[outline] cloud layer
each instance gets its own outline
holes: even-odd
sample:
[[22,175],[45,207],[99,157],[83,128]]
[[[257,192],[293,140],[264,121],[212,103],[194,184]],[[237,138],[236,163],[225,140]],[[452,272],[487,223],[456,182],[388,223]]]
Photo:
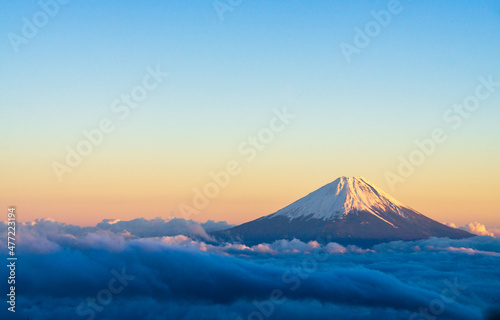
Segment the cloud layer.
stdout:
[[[318,243],[282,240],[250,247],[234,243],[212,244],[182,235],[162,237],[134,238],[120,230],[75,230],[62,227],[54,221],[41,221],[20,230],[18,278],[18,308],[15,317],[22,319],[110,319],[373,319],[425,319],[426,312],[440,319],[484,319],[483,313],[498,304],[499,288],[500,239],[477,237],[465,240],[431,239],[412,242],[395,242],[379,245],[369,250],[332,243],[323,246]],[[0,312],[1,318],[8,315],[4,307]],[[1,277],[7,277],[6,271],[3,267]]]
[[486,226],[478,222],[473,222],[463,226],[459,227],[452,223],[448,223],[447,225],[454,228],[458,228],[469,232],[473,234],[480,235],[484,235],[489,236],[496,237],[495,233],[488,230],[487,230]]
[[[17,226],[21,230],[20,235],[22,240],[30,241],[36,237],[38,241],[44,242],[48,239],[54,239],[58,237],[69,238],[86,237],[95,233],[108,233],[122,236],[126,238],[148,238],[152,237],[184,235],[193,238],[208,240],[212,240],[208,234],[215,231],[220,231],[233,227],[224,221],[216,222],[210,220],[204,223],[194,222],[196,221],[175,218],[166,220],[158,217],[150,220],[143,218],[136,219],[128,221],[122,221],[118,219],[105,219],[94,227],[82,227],[58,222],[52,219],[38,219],[32,222],[24,223],[18,223]],[[0,223],[0,232],[5,232],[7,228],[6,222]]]

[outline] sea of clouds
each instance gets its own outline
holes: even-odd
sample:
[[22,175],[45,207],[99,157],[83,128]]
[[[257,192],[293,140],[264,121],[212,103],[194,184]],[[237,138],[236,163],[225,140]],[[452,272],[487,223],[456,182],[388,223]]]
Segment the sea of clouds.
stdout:
[[[307,243],[297,240],[283,240],[251,246],[235,243],[215,243],[208,233],[230,227],[227,223],[210,221],[204,224],[180,219],[165,220],[157,218],[152,220],[138,219],[130,221],[104,220],[95,227],[79,227],[44,219],[17,225],[17,306],[15,315],[7,311],[7,305],[0,310],[0,318],[5,319],[278,319],[407,319],[411,320],[458,319],[498,319],[497,309],[500,304],[500,240],[487,235],[461,240],[440,239],[436,238],[410,242],[399,241],[377,245],[369,249],[340,245],[335,243],[323,244],[313,241]],[[6,226],[4,222],[0,226],[2,246],[6,246]],[[2,279],[7,279],[8,269],[1,268]]]

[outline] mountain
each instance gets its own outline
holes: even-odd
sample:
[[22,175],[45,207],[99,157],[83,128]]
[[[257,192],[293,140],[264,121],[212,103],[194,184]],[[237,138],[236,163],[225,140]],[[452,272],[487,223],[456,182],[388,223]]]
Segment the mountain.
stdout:
[[240,241],[247,244],[255,244],[283,239],[292,239],[296,238],[303,241],[335,242],[345,245],[352,244],[365,247],[378,243],[399,240],[410,240],[425,239],[431,237],[446,237],[454,239],[473,237],[473,235],[465,231],[449,227],[431,219],[406,206],[372,184],[362,177],[341,177],[280,210],[274,213],[226,230],[212,233],[217,239],[225,241]]

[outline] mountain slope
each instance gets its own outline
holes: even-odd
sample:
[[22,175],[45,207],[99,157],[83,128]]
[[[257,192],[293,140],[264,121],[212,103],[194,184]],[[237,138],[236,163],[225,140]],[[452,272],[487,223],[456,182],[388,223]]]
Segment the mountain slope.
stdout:
[[222,232],[212,234],[222,240],[240,241],[250,244],[297,238],[303,241],[337,242],[343,244],[353,244],[365,246],[387,241],[424,239],[433,236],[437,237],[464,238],[474,236],[464,231],[448,227],[425,216],[406,206],[372,184],[362,177],[341,177],[275,213],[241,225]]

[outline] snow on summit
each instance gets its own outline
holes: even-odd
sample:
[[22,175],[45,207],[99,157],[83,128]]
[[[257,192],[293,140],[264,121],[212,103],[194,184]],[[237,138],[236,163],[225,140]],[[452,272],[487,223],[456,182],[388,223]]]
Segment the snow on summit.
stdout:
[[303,241],[317,241],[323,243],[335,242],[344,245],[355,245],[368,248],[378,243],[403,240],[427,239],[431,237],[444,237],[452,239],[459,239],[473,237],[470,233],[443,225],[404,205],[362,177],[342,177],[324,186],[286,207],[274,213],[226,230],[212,234],[221,241],[240,241],[244,243],[253,245],[265,242],[268,243],[283,239],[291,240],[296,239]]
[[352,212],[363,211],[371,213],[391,225],[393,224],[379,216],[385,212],[395,212],[405,218],[404,209],[410,209],[383,191],[379,189],[362,177],[341,177],[331,183],[324,186],[301,199],[269,216],[267,218],[282,216],[287,216],[290,220],[304,217],[327,220],[332,220],[340,218],[347,215]]

